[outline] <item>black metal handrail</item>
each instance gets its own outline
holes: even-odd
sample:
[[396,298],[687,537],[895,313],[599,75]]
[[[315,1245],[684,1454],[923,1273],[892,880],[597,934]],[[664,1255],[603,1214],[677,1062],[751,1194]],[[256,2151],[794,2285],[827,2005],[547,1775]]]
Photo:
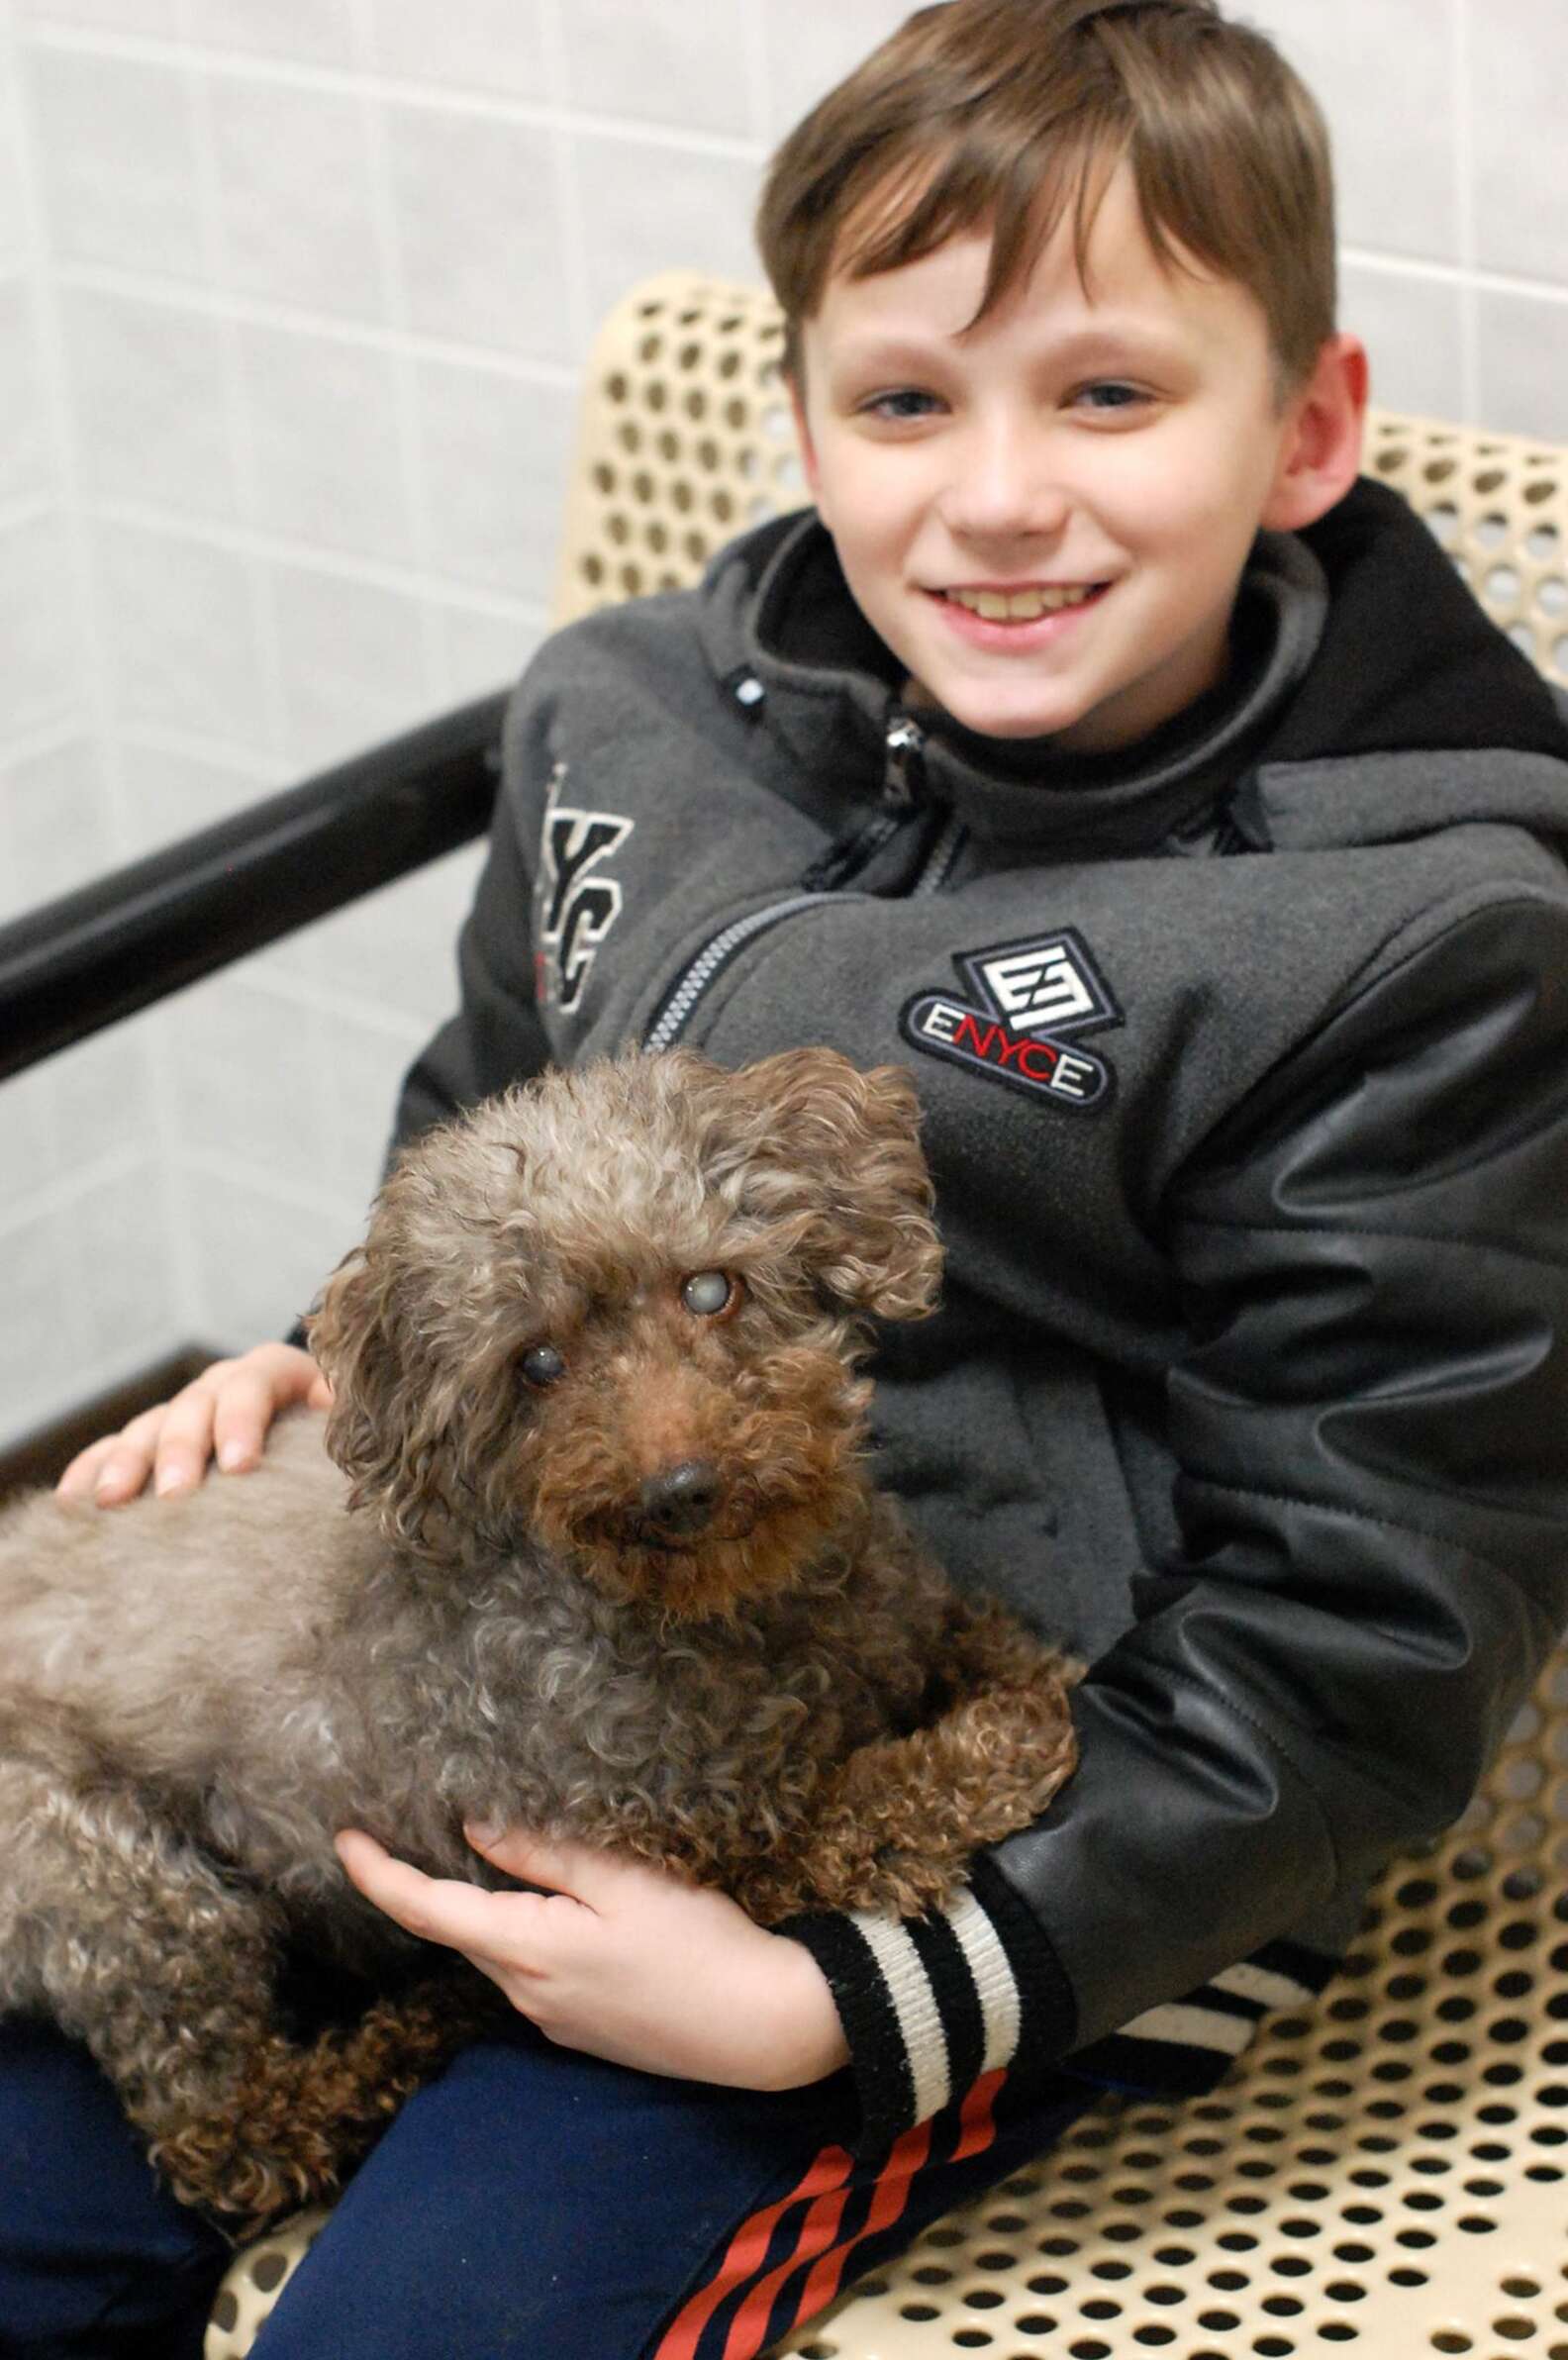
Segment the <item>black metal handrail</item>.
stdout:
[[494,801],[506,692],[498,690],[0,927],[0,1081],[471,839],[486,830]]

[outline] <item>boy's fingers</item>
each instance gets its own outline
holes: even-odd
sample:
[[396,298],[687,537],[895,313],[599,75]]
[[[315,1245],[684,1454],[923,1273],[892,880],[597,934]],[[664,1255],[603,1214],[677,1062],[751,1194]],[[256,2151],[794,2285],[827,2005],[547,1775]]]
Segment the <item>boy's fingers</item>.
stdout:
[[332,1407],[331,1384],[304,1352],[282,1344],[259,1347],[241,1358],[216,1362],[171,1399],[141,1414],[116,1434],[102,1437],[74,1457],[55,1486],[61,1495],[115,1507],[141,1494],[150,1476],[159,1495],[175,1494],[196,1488],[214,1454],[226,1473],[252,1469],[263,1455],[266,1434],[279,1409],[298,1400],[320,1412]]
[[69,1463],[59,1478],[56,1487],[57,1492],[64,1497],[93,1498],[101,1474],[120,1447],[120,1436],[104,1437],[79,1452]]
[[586,1846],[548,1842],[523,1827],[501,1829],[476,1823],[464,1825],[465,1836],[473,1848],[509,1875],[581,1899],[585,1898],[584,1887],[593,1885],[595,1871],[606,1858]]
[[211,1442],[220,1466],[226,1473],[251,1469],[260,1462],[268,1429],[281,1403],[278,1390],[264,1369],[241,1365],[230,1372],[214,1398]]
[[387,1853],[375,1840],[359,1830],[343,1830],[334,1840],[349,1881],[371,1902],[411,1933],[468,1953],[491,1957],[497,1947],[496,1902],[500,1897],[458,1880],[436,1879]]
[[105,1504],[118,1504],[142,1491],[152,1463],[154,1446],[166,1406],[160,1404],[133,1419],[122,1431],[99,1439],[74,1458],[57,1487],[68,1496],[95,1498]]
[[568,1840],[549,1841],[523,1826],[501,1829],[466,1822],[463,1834],[475,1850],[509,1875],[549,1895],[564,1896],[601,1916],[626,1900],[631,1889],[649,1879],[670,1875],[634,1856]]
[[201,1481],[212,1453],[215,1398],[205,1378],[182,1390],[167,1406],[156,1440],[152,1468],[154,1490],[161,1496],[191,1489]]

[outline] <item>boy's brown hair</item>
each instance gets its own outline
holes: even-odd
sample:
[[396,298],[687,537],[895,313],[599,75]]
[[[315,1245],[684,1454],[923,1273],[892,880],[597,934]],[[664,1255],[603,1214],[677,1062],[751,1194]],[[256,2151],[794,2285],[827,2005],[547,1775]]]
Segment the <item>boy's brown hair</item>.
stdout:
[[1145,235],[1162,263],[1179,267],[1183,255],[1252,293],[1266,316],[1281,401],[1308,377],[1335,322],[1334,211],[1327,134],[1317,102],[1263,34],[1223,18],[1217,0],[949,0],[920,10],[805,117],[775,153],[755,225],[762,260],[786,318],[786,369],[799,376],[801,326],[818,310],[832,272],[866,277],[921,258],[955,234],[988,227],[994,238],[978,322],[1024,277],[1058,223],[1070,214],[1080,278],[1097,208],[1116,165],[1129,163]]

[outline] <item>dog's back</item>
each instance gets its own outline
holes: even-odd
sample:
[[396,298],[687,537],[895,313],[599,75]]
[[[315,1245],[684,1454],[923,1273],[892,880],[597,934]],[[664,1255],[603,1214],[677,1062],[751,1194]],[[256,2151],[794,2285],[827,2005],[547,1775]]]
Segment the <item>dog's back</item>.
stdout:
[[319,1417],[301,1412],[280,1422],[260,1468],[246,1477],[210,1479],[189,1495],[142,1498],[113,1512],[41,1493],[0,1511],[0,1751],[51,1722],[56,1732],[91,1726],[96,1759],[125,1775],[177,1782],[182,1763],[212,1762],[220,1739],[233,1743],[249,1696],[279,1710],[290,1667],[316,1638],[359,1560],[385,1553],[377,1534],[344,1512],[345,1481],[324,1453]]

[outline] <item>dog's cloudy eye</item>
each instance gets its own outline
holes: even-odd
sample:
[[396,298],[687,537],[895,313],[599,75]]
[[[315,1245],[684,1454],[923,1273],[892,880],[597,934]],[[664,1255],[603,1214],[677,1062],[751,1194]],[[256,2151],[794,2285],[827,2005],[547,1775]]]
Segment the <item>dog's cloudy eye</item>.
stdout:
[[738,1299],[736,1283],[722,1271],[713,1270],[696,1273],[685,1280],[681,1288],[681,1299],[688,1311],[699,1317],[714,1318],[735,1307]]
[[563,1357],[557,1349],[547,1344],[541,1344],[531,1348],[522,1355],[520,1363],[521,1372],[528,1383],[537,1388],[548,1388],[565,1375],[566,1364]]

